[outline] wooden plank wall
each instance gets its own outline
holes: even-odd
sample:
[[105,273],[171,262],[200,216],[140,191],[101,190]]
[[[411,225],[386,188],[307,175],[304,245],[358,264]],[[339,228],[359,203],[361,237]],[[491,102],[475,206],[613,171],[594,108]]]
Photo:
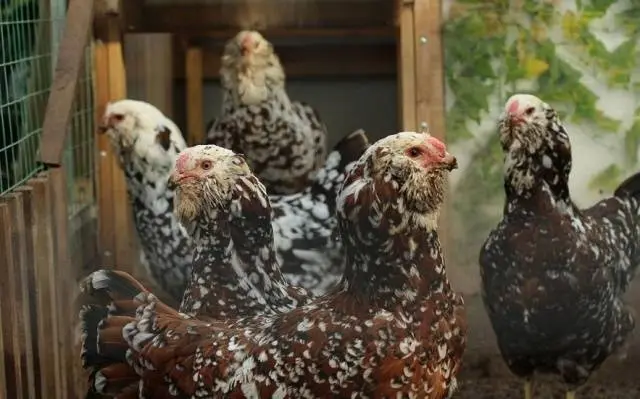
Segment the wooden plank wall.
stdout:
[[76,285],[73,262],[69,259],[66,226],[67,217],[65,176],[63,168],[57,168],[29,180],[27,184],[0,198],[0,272],[3,277],[0,281],[0,292],[4,293],[0,305],[0,351],[4,354],[0,360],[0,398],[42,398],[63,399],[82,396],[84,377],[80,368],[78,352],[73,343],[76,312],[73,305],[73,295]]

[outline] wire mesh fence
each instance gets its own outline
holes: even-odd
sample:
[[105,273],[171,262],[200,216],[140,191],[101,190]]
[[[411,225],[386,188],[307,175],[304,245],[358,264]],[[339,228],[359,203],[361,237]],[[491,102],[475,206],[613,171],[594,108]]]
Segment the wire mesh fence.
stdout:
[[0,138],[0,193],[6,192],[20,184],[39,170],[34,158],[38,143],[38,135],[43,113],[38,111],[46,102],[47,90],[50,85],[51,70],[50,65],[51,51],[44,38],[39,37],[39,31],[43,25],[51,25],[54,21],[45,17],[38,0],[12,0],[1,4],[0,11],[0,123],[2,131]]
[[64,161],[67,172],[69,207],[69,216],[73,217],[87,207],[95,202],[94,189],[94,164],[95,145],[93,75],[93,66],[92,47],[88,46],[85,52],[85,65],[78,82],[73,112],[69,127],[67,142]]
[[[67,4],[65,0],[11,0],[0,2],[0,196],[17,187],[42,170],[37,161],[42,125],[60,42],[64,28]],[[79,79],[74,108],[70,122],[65,157],[65,164],[68,175],[69,217],[74,216],[93,201],[93,157],[94,151],[93,130],[93,84],[91,46],[86,49],[85,67]]]

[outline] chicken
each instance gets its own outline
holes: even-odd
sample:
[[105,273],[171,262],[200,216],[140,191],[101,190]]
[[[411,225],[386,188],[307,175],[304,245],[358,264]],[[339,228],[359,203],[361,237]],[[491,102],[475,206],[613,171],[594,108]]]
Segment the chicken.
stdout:
[[184,232],[179,227],[172,212],[174,192],[167,188],[167,181],[179,152],[186,148],[186,143],[179,128],[157,108],[147,102],[125,99],[108,104],[99,131],[108,135],[114,151],[124,172],[127,185],[128,197],[132,205],[133,217],[141,248],[140,260],[156,284],[177,301],[182,297],[189,274],[194,248]]
[[482,284],[482,296],[503,357],[512,372],[525,380],[524,397],[530,399],[532,394],[532,378],[535,372],[559,374],[568,386],[567,399],[574,398],[576,388],[583,384],[608,356],[621,347],[635,326],[632,311],[621,300],[633,277],[640,260],[638,244],[640,229],[640,174],[632,176],[615,190],[614,195],[586,209],[579,209],[571,199],[568,183],[571,166],[571,150],[569,138],[555,111],[534,95],[516,94],[509,99],[499,122],[500,141],[505,155],[505,173],[504,182],[506,201],[502,219],[486,239],[479,256]]
[[307,302],[310,297],[309,292],[289,286],[284,279],[276,256],[271,218],[272,211],[265,188],[249,168],[243,156],[214,145],[201,145],[183,149],[176,161],[175,167],[169,179],[170,188],[175,189],[174,212],[180,225],[184,227],[196,246],[192,267],[192,273],[180,307],[181,312],[191,316],[205,315],[209,317],[226,319],[263,314],[274,314],[287,311]]
[[304,103],[290,100],[285,89],[285,73],[271,44],[255,31],[241,31],[226,44],[222,58],[220,74],[222,87],[224,91],[221,115],[208,124],[207,143],[213,144],[245,154],[251,168],[265,185],[270,194],[290,194],[302,191],[324,162],[326,153],[326,128],[313,108]]
[[224,397],[280,398],[415,397],[434,399],[450,397],[456,386],[456,377],[465,347],[466,327],[463,300],[449,285],[437,231],[437,222],[449,171],[457,167],[456,161],[440,141],[426,134],[405,132],[383,138],[370,147],[347,176],[337,202],[337,217],[346,252],[346,269],[341,283],[328,294],[292,311],[274,316],[258,316],[238,321],[215,321],[192,318],[180,314],[159,301],[126,273],[102,270],[93,273],[81,283],[86,302],[80,314],[83,333],[82,356],[84,367],[90,371],[90,391],[119,397],[169,398]]
[[[178,302],[182,297],[190,271],[194,248],[188,235],[180,227],[172,211],[174,191],[167,187],[167,181],[179,152],[187,147],[179,128],[151,104],[133,100],[122,100],[108,105],[101,130],[107,133],[124,171],[130,200],[133,206],[134,223],[141,242],[143,262],[158,285]],[[369,143],[364,131],[360,130],[348,135],[338,142],[313,180],[301,194],[269,196],[273,212],[272,219],[277,256],[286,279],[293,284],[298,285],[317,295],[322,294],[340,278],[343,270],[341,244],[336,236],[335,198],[346,172],[368,147]]]

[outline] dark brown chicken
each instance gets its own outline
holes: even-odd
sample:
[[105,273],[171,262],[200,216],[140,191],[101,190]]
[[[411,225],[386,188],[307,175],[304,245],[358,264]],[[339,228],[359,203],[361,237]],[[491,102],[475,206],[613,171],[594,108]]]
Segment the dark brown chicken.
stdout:
[[457,164],[440,141],[426,134],[400,133],[385,138],[372,145],[348,175],[338,200],[337,218],[347,254],[346,271],[338,287],[327,295],[292,311],[273,317],[260,316],[234,323],[189,319],[164,305],[125,273],[102,270],[92,273],[83,284],[83,291],[95,304],[84,307],[80,315],[84,333],[83,358],[85,367],[91,370],[90,392],[109,393],[118,397],[171,398],[221,397],[232,398],[347,398],[356,395],[373,398],[406,397],[438,399],[449,397],[456,388],[456,379],[465,345],[466,328],[462,299],[452,289],[448,281],[437,231],[437,222],[448,172]]
[[535,372],[559,374],[568,386],[567,399],[573,399],[576,388],[583,384],[607,357],[623,345],[635,325],[632,311],[622,302],[622,297],[634,276],[640,260],[639,242],[640,236],[640,174],[633,176],[619,186],[612,196],[586,209],[579,209],[571,199],[568,182],[571,169],[571,150],[569,136],[552,108],[534,95],[518,94],[508,100],[499,124],[501,142],[505,155],[505,183],[506,202],[502,219],[486,240],[480,254],[483,299],[496,335],[502,356],[513,373],[525,379],[525,399],[533,397],[531,381]]

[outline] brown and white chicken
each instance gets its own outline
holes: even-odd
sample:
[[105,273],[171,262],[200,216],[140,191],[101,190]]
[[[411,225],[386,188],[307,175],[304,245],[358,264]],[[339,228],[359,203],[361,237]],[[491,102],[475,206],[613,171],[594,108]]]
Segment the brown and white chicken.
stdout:
[[[448,281],[437,230],[437,222],[449,171],[457,167],[455,158],[447,152],[443,143],[427,134],[403,132],[380,140],[372,145],[348,174],[339,197],[337,216],[346,251],[346,271],[339,285],[330,293],[290,312],[268,317],[260,316],[234,322],[202,320],[187,317],[161,303],[130,276],[122,272],[103,270],[92,273],[83,283],[83,291],[93,303],[84,307],[81,313],[84,367],[91,371],[90,391],[119,397],[164,398],[180,397],[279,398],[415,397],[437,399],[449,397],[456,388],[456,377],[465,347],[466,325],[462,298],[454,292]],[[212,184],[208,197],[215,202],[217,185]]]
[[326,128],[313,108],[305,103],[290,100],[285,88],[285,73],[271,44],[256,31],[241,31],[225,45],[220,73],[221,84],[224,91],[221,115],[208,124],[207,144],[214,144],[245,155],[250,167],[267,188],[269,194],[290,194],[299,192],[307,186],[317,170],[323,165],[326,154]]

